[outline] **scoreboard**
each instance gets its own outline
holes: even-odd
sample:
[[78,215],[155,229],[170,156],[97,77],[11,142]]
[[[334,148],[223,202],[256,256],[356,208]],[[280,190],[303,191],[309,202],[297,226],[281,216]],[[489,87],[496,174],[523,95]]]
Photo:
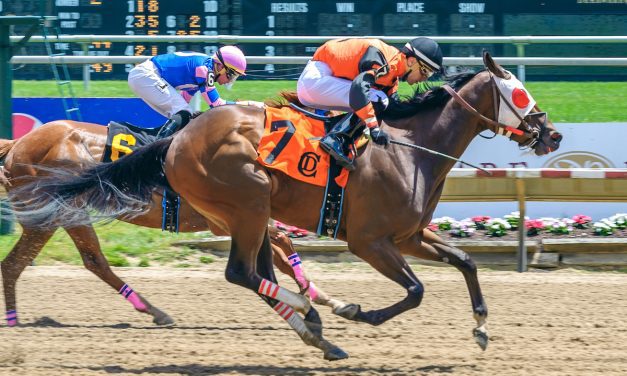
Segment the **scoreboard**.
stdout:
[[[422,36],[575,35],[627,35],[627,0],[532,0],[516,1],[488,0],[480,1],[430,0],[407,2],[384,0],[363,0],[347,1],[325,0],[93,0],[0,0],[0,15],[56,15],[60,34],[81,35],[91,34],[114,35],[225,35],[298,36],[315,35],[353,36],[376,35],[417,37]],[[85,52],[79,44],[55,43],[56,52],[64,52],[69,55],[151,55],[184,50],[212,53],[220,46],[197,43],[156,43],[98,42],[90,44]],[[527,45],[528,56],[625,56],[625,46],[620,44],[595,46],[572,45]],[[239,47],[249,56],[289,56],[312,55],[319,44],[302,43],[298,44],[247,44]],[[515,56],[514,46],[475,44],[443,45],[445,56],[479,56],[482,49],[486,47],[498,55]],[[93,79],[124,79],[132,66],[95,64],[91,66]],[[15,70],[15,78],[40,78],[47,73],[32,65]],[[43,45],[31,43],[16,54],[46,55]],[[264,66],[252,67],[267,75],[277,74],[278,67],[269,64]],[[80,76],[81,67],[71,66],[73,75]],[[25,31],[15,28],[14,33],[22,36]]]

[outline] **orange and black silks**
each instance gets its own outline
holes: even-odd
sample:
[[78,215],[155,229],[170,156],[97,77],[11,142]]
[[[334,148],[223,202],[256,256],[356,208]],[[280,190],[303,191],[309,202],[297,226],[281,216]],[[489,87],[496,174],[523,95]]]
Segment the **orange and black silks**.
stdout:
[[397,91],[399,80],[406,72],[406,57],[396,48],[377,39],[357,38],[340,39],[330,40],[317,49],[312,60],[326,63],[330,68],[334,77],[343,78],[352,81],[349,97],[349,105],[358,116],[370,127],[376,126],[374,109],[369,99],[369,90],[373,88],[383,91],[389,96]]

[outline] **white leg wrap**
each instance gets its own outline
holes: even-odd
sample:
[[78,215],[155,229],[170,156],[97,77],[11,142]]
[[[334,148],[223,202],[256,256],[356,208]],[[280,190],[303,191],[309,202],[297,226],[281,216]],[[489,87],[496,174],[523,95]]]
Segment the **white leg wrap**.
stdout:
[[308,312],[311,306],[308,300],[303,296],[290,291],[266,279],[263,279],[258,290],[258,293],[280,301],[287,304],[297,311],[304,314]]
[[287,321],[290,326],[302,336],[307,330],[303,319],[297,314],[295,312],[292,308],[283,302],[279,302],[274,308],[274,309],[283,319]]

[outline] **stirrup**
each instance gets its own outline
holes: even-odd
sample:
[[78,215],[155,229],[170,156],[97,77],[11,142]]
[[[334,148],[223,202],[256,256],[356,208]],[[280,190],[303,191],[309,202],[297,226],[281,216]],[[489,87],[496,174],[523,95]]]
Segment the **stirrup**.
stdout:
[[339,154],[335,149],[331,147],[327,144],[320,142],[320,147],[324,150],[335,160],[337,164],[345,168],[349,171],[355,171],[354,159],[352,159],[343,154]]

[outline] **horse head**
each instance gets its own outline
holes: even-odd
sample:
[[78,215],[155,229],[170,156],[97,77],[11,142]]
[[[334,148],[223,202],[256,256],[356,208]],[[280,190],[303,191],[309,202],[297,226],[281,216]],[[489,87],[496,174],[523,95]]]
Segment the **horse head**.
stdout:
[[558,132],[553,124],[548,118],[546,112],[542,112],[524,86],[512,73],[504,69],[494,61],[488,52],[484,50],[483,61],[485,66],[490,75],[493,92],[493,97],[495,120],[497,124],[489,122],[488,127],[498,134],[505,134],[512,140],[518,143],[520,147],[532,149],[537,156],[545,155],[558,149],[563,136]]

